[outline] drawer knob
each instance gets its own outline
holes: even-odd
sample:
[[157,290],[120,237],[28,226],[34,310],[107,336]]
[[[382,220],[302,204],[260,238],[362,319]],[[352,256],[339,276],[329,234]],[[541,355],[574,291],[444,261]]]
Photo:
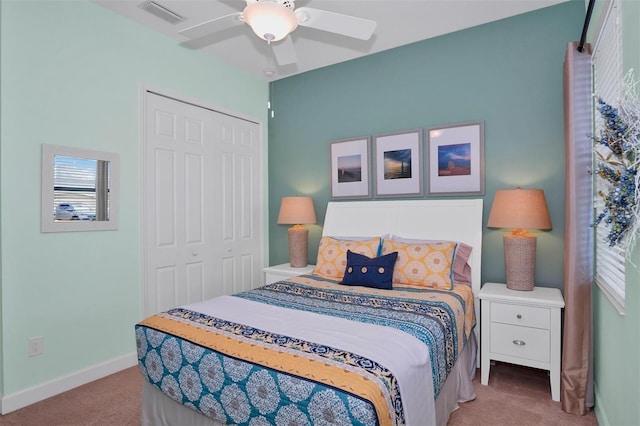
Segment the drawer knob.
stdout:
[[517,345],[518,346],[525,346],[526,344],[527,343],[521,340],[513,340],[513,344]]
[[522,315],[520,314],[518,314],[516,315],[517,319],[522,319]]

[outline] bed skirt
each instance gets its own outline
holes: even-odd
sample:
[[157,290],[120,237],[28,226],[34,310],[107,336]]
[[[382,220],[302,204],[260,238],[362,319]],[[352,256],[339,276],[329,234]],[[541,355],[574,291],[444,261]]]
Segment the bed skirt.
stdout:
[[[470,401],[476,398],[472,382],[476,372],[476,355],[477,343],[473,332],[471,337],[450,373],[435,403],[437,426],[445,426],[451,413],[458,408],[458,403]],[[168,397],[146,380],[143,380],[143,387],[141,421],[142,426],[174,425],[189,426],[205,425],[209,426],[221,424],[201,414],[186,406],[180,404]]]

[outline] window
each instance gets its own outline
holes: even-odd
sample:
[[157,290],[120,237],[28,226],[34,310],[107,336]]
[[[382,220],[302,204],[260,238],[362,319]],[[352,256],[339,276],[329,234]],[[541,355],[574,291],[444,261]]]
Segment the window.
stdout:
[[42,144],[42,173],[41,232],[54,232],[112,230],[118,229],[119,154],[68,147]]
[[[618,105],[623,91],[622,34],[621,7],[619,0],[614,0],[609,3],[609,7],[605,14],[605,18],[597,38],[592,58],[594,71],[594,88],[596,95],[614,107]],[[624,314],[625,290],[625,249],[624,244],[609,248],[606,237],[609,229],[603,221],[596,229],[595,282],[621,315]],[[598,134],[603,125],[601,117],[596,112],[595,117],[595,133]],[[600,196],[595,197],[595,207],[598,212],[602,211],[604,202]],[[595,179],[597,191],[606,189],[602,179]]]
[[[108,188],[110,163],[104,160],[79,158],[60,155],[54,155],[54,201],[53,212],[55,221],[76,220],[109,220]],[[101,191],[101,187],[107,189]]]

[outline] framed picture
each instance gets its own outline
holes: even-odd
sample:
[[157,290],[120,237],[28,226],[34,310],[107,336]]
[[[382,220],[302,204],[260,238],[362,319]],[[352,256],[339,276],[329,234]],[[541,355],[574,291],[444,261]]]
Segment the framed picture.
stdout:
[[344,198],[369,198],[371,195],[370,188],[369,137],[363,137],[361,138],[335,141],[331,143],[330,150],[331,174],[331,199]]
[[422,150],[422,129],[413,130],[375,136],[375,197],[423,196]]
[[449,126],[432,128],[428,128],[428,195],[484,195],[484,121],[479,121]]

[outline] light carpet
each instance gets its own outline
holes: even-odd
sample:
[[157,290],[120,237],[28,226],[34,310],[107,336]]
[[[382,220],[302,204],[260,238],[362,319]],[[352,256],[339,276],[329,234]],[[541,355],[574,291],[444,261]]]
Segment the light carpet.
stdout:
[[[551,400],[548,374],[544,371],[500,363],[491,368],[489,386],[484,386],[479,383],[480,371],[473,382],[477,395],[476,400],[461,404],[459,409],[452,414],[448,425],[498,426],[527,425],[597,426],[597,421],[593,411],[585,416],[573,416],[562,411],[560,403]],[[140,424],[140,412],[142,377],[136,366],[0,417],[0,426],[39,426],[43,425],[58,426],[131,426]]]

